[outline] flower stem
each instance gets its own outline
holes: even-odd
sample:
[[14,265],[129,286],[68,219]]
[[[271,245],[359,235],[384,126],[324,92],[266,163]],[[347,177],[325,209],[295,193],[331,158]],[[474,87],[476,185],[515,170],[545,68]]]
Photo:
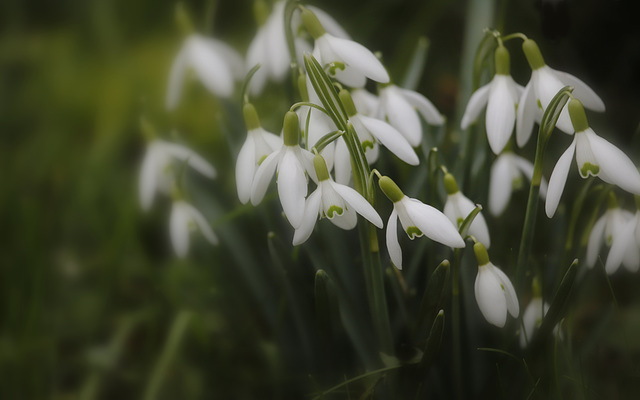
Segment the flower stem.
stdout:
[[459,399],[464,398],[463,385],[461,342],[461,324],[460,287],[459,289],[460,280],[461,249],[455,249],[454,252],[452,270],[452,310],[453,340],[454,366],[455,394],[454,398]]

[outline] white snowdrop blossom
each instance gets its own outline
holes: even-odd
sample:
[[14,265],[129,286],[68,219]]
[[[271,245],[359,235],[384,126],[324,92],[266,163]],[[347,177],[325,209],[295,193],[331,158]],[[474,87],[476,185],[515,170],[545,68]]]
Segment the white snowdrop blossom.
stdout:
[[517,84],[510,75],[510,65],[509,54],[505,47],[499,46],[495,53],[496,74],[491,82],[475,91],[471,97],[467,106],[461,122],[461,128],[466,129],[475,120],[486,105],[486,114],[485,123],[488,142],[495,155],[500,154],[508,142],[514,129],[518,102],[524,87]]
[[175,180],[179,167],[176,163],[185,163],[206,177],[212,179],[216,177],[216,170],[202,157],[190,149],[182,145],[168,142],[160,139],[154,139],[148,143],[146,152],[143,160],[139,178],[139,195],[142,208],[146,211],[150,209],[156,192],[160,191],[166,194],[169,193]]
[[261,162],[265,160],[268,155],[282,148],[283,144],[283,140],[278,136],[265,130],[261,127],[255,107],[252,104],[248,103],[243,106],[244,119],[248,129],[247,138],[245,142],[241,148],[236,161],[236,181],[238,196],[242,204],[246,204],[251,199],[251,192],[255,174]]
[[181,96],[185,76],[190,69],[194,71],[196,76],[211,93],[222,98],[229,98],[234,92],[234,79],[242,78],[244,71],[242,58],[235,50],[223,42],[197,34],[192,34],[185,39],[182,47],[174,61],[169,75],[168,90],[166,100],[166,109],[171,110],[176,108]]
[[[492,166],[490,174],[489,197],[488,195],[489,209],[492,215],[497,216],[501,215],[507,207],[512,193],[514,189],[520,189],[523,185],[523,175],[530,181],[532,178],[534,169],[533,164],[524,158],[517,155],[510,151],[504,151],[497,157]],[[543,200],[547,192],[547,182],[545,178],[542,178],[539,194]]]
[[359,43],[350,40],[337,37],[327,32],[311,9],[305,8],[302,12],[302,19],[306,28],[315,40],[314,49],[312,55],[321,65],[336,63],[336,67],[329,71],[341,82],[352,87],[363,87],[366,82],[366,77],[381,83],[387,83],[390,79],[386,69],[373,53]]
[[[518,146],[523,147],[529,140],[535,121],[540,121],[543,113],[553,98],[563,87],[568,85],[574,87],[573,96],[577,98],[589,109],[600,112],[605,111],[605,105],[598,95],[585,83],[571,74],[555,70],[546,65],[537,45],[533,40],[527,38],[522,45],[525,55],[532,70],[531,78],[522,93],[517,111],[516,136]],[[573,134],[574,131],[566,105],[558,119],[556,127],[568,134]]]
[[284,145],[278,150],[267,156],[257,169],[252,186],[251,197],[251,204],[256,205],[262,201],[272,177],[277,172],[277,185],[279,197],[285,214],[291,225],[296,229],[301,225],[304,213],[306,195],[308,190],[305,171],[314,181],[318,181],[313,165],[313,154],[299,146],[299,122],[296,112],[288,111],[284,119]]
[[491,324],[500,328],[504,327],[508,313],[517,318],[519,314],[519,302],[514,288],[511,282],[504,272],[490,262],[485,246],[478,241],[474,246],[474,251],[479,265],[474,287],[475,297],[480,310],[487,321]]
[[375,117],[378,109],[379,100],[378,96],[374,95],[363,88],[356,88],[351,91],[351,96],[353,100],[355,106],[359,113],[366,116]]
[[301,225],[295,231],[292,245],[298,245],[305,242],[311,234],[318,218],[326,217],[335,225],[342,229],[347,230],[353,229],[357,222],[356,212],[382,230],[383,224],[381,218],[368,201],[355,190],[345,185],[338,184],[331,179],[325,162],[321,155],[315,155],[314,164],[319,181],[316,190],[306,199],[304,215]]
[[612,242],[605,265],[606,273],[611,274],[616,272],[621,264],[625,266],[630,272],[637,272],[640,268],[640,210],[638,210],[633,217],[626,221],[623,227],[613,232],[611,236]]
[[[470,213],[475,209],[476,205],[460,192],[454,177],[450,173],[446,173],[444,179],[444,185],[448,195],[445,204],[443,212],[452,223],[459,228]],[[476,215],[467,232],[479,241],[483,243],[488,249],[490,246],[490,237],[488,228],[485,220],[481,212]]]
[[626,154],[609,142],[599,136],[589,127],[583,107],[580,101],[573,98],[569,103],[569,113],[576,132],[572,143],[559,159],[555,166],[550,179],[545,208],[547,216],[551,218],[555,213],[563,191],[574,154],[580,174],[584,179],[590,176],[598,176],[605,182],[616,185],[622,189],[640,196],[640,174],[636,167]]
[[428,124],[439,126],[444,124],[444,119],[433,104],[424,96],[414,91],[401,88],[395,85],[389,85],[380,90],[377,114],[377,118],[387,121],[402,134],[413,147],[419,146],[422,140],[422,125],[419,116],[420,115],[425,119]]
[[549,304],[543,301],[541,297],[534,296],[525,309],[522,319],[522,329],[520,332],[520,347],[525,348],[531,342],[536,330],[540,328],[543,319],[549,308]]
[[437,242],[453,248],[465,248],[465,243],[452,222],[442,213],[436,209],[416,199],[406,196],[390,178],[384,176],[379,179],[379,187],[393,203],[394,209],[389,218],[387,225],[386,238],[387,248],[392,262],[398,269],[402,269],[402,254],[397,235],[397,220],[399,219],[403,229],[411,240],[424,235]]
[[170,236],[173,247],[178,257],[183,258],[187,255],[189,247],[191,231],[200,230],[207,241],[214,245],[218,243],[218,239],[203,215],[193,206],[182,200],[174,201],[170,217]]
[[612,247],[613,241],[622,239],[622,232],[627,224],[627,222],[632,220],[633,216],[631,212],[619,208],[614,194],[611,192],[609,193],[607,210],[596,222],[593,226],[589,236],[587,247],[586,263],[589,268],[594,267],[597,261],[600,250],[603,243],[608,247]]

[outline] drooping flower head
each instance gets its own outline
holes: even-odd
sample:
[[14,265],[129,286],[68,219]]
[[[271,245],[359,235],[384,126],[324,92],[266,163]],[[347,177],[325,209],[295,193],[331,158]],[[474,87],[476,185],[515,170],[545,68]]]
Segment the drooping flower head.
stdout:
[[172,245],[178,257],[183,258],[187,256],[190,240],[190,233],[196,230],[200,230],[207,241],[214,245],[218,243],[218,239],[203,215],[194,207],[183,200],[174,200],[172,211],[170,217],[170,234]]
[[532,289],[533,295],[531,300],[525,309],[522,319],[522,328],[520,332],[520,345],[523,349],[531,342],[537,329],[539,329],[542,323],[542,321],[549,308],[549,304],[543,301],[540,285],[538,279],[534,278],[532,285]]
[[411,240],[424,235],[435,241],[450,247],[457,248],[465,247],[464,241],[451,221],[442,213],[436,209],[404,194],[390,177],[382,176],[379,181],[379,185],[384,194],[393,202],[394,209],[391,214],[387,224],[386,241],[391,260],[398,269],[402,269],[402,254],[397,235],[397,220],[399,219],[403,229]]
[[[443,211],[450,221],[459,228],[463,222],[467,217],[476,207],[474,203],[461,193],[455,180],[452,174],[446,173],[444,177],[444,185],[448,195]],[[482,213],[478,213],[467,231],[479,241],[485,244],[488,249],[490,245],[490,237],[487,225]]]
[[466,129],[477,117],[486,104],[486,116],[485,120],[487,139],[494,154],[500,154],[508,142],[513,131],[516,119],[516,111],[521,93],[524,89],[514,81],[510,74],[510,57],[506,48],[501,45],[495,50],[495,59],[496,73],[491,82],[475,91],[471,97],[467,106],[461,122],[461,128]]
[[622,228],[612,233],[612,244],[606,262],[605,267],[607,274],[612,274],[616,272],[621,264],[625,266],[630,272],[637,272],[640,268],[640,196],[635,196],[637,209],[634,216],[625,222]]
[[478,264],[478,274],[477,274],[474,287],[475,297],[480,310],[483,315],[488,322],[500,328],[504,327],[508,313],[517,318],[519,314],[519,302],[514,288],[511,282],[504,272],[490,262],[486,248],[482,243],[478,242],[474,244],[474,250]]
[[322,156],[316,155],[313,160],[318,180],[318,188],[306,199],[304,216],[300,227],[295,230],[293,244],[298,245],[306,241],[311,234],[318,218],[327,218],[335,225],[345,230],[353,229],[357,222],[356,212],[382,230],[383,224],[378,214],[368,201],[356,191],[348,186],[336,183],[331,178],[325,162]]
[[640,174],[636,167],[626,154],[609,142],[599,136],[589,127],[582,103],[576,99],[572,99],[569,103],[568,110],[576,133],[573,141],[569,147],[561,156],[555,166],[550,179],[548,192],[545,205],[546,214],[550,218],[554,215],[564,188],[573,156],[575,156],[580,175],[584,178],[590,176],[598,176],[605,182],[616,185],[622,189],[640,196]]
[[[614,241],[623,240],[623,231],[627,222],[633,220],[633,213],[619,208],[615,193],[609,192],[607,203],[607,209],[603,215],[599,218],[593,226],[588,239],[586,261],[587,265],[590,269],[595,266],[602,244],[612,248]],[[609,263],[609,268],[607,272],[613,272],[613,265]],[[617,257],[617,255],[610,251],[610,256]],[[620,265],[619,261],[615,269]]]

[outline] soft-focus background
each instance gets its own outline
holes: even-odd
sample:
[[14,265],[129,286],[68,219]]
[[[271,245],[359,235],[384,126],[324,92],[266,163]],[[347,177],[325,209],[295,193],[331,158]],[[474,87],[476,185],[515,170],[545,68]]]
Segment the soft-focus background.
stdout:
[[[168,70],[181,42],[174,20],[175,2],[151,0],[75,1],[7,0],[0,2],[0,392],[1,399],[182,398],[296,398],[360,372],[360,351],[344,340],[333,344],[334,354],[324,355],[309,328],[314,326],[314,269],[331,265],[361,283],[350,289],[352,298],[364,297],[361,279],[350,261],[338,257],[353,237],[324,225],[317,231],[317,248],[334,246],[314,256],[289,248],[291,230],[268,211],[280,207],[272,196],[269,210],[238,205],[232,169],[237,150],[245,135],[237,103],[214,100],[199,84],[190,85],[178,111],[169,114],[163,108]],[[595,130],[622,148],[640,165],[637,134],[640,117],[640,31],[634,0],[407,1],[379,0],[373,2],[328,0],[313,3],[331,14],[354,38],[374,50],[380,50],[394,77],[399,80],[420,34],[431,40],[425,71],[419,87],[449,119],[448,129],[454,136],[470,91],[470,61],[485,26],[501,27],[506,33],[520,31],[537,40],[549,65],[576,74],[591,85],[608,106],[605,115],[588,114]],[[575,313],[580,362],[580,393],[589,398],[621,398],[640,391],[640,301],[638,276],[622,273],[611,280],[617,303],[602,276],[586,280],[578,291]],[[216,249],[196,238],[188,262],[174,259],[167,232],[169,201],[157,198],[151,213],[142,214],[137,197],[137,174],[145,143],[138,126],[142,114],[169,138],[171,132],[207,157],[221,174],[215,182],[187,175],[192,198],[205,213],[222,240]],[[221,2],[186,1],[198,27],[244,52],[255,32],[251,0]],[[288,103],[287,90],[272,88],[272,94],[255,100],[266,127],[278,131]],[[523,85],[530,75],[517,41],[510,43],[514,78]],[[568,138],[558,138],[545,173],[568,143]],[[505,249],[518,248],[517,235],[501,234]],[[479,397],[488,391],[478,377],[469,389]],[[294,255],[280,270],[273,267],[281,253]],[[354,306],[354,325],[367,312]],[[449,392],[447,372],[443,372],[443,393]],[[491,221],[508,225],[509,215]],[[266,240],[275,225],[277,234]]]

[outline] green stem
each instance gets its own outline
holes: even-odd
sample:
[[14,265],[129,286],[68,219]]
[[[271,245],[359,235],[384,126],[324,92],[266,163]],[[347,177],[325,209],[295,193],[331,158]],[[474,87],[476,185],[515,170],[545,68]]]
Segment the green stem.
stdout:
[[313,400],[322,399],[328,394],[349,384],[357,381],[363,379],[390,371],[403,367],[403,365],[401,364],[391,366],[371,371],[353,378],[347,380],[321,393],[317,396],[313,398]]
[[461,249],[455,249],[454,253],[452,269],[452,302],[453,344],[454,362],[455,399],[464,399],[462,365],[461,342],[461,324],[460,287],[460,277]]

